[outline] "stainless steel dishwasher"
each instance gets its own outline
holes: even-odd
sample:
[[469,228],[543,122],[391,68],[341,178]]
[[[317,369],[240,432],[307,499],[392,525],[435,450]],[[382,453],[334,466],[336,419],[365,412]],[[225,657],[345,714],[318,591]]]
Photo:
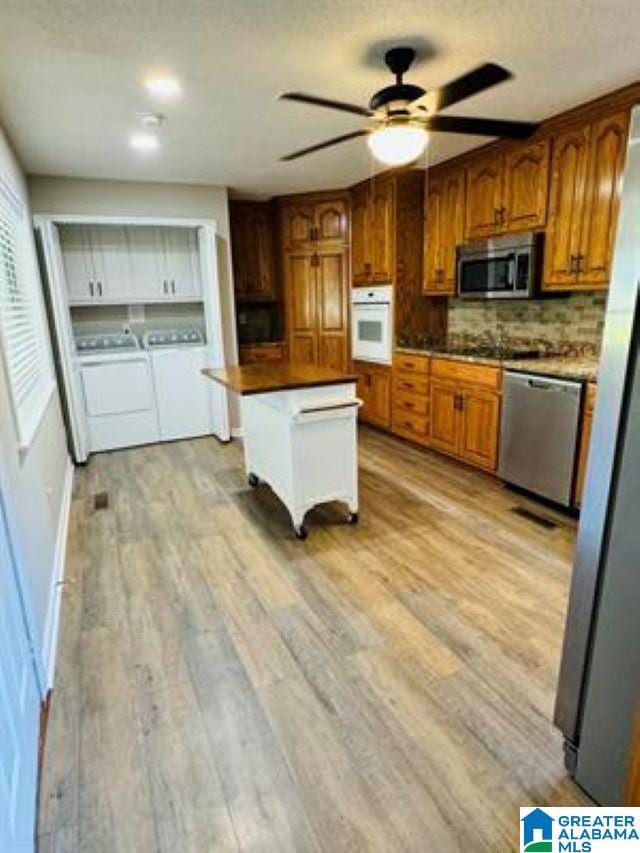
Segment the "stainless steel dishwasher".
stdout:
[[562,505],[569,506],[572,501],[572,490],[581,403],[582,383],[507,371],[504,375],[501,435],[498,474],[503,480]]

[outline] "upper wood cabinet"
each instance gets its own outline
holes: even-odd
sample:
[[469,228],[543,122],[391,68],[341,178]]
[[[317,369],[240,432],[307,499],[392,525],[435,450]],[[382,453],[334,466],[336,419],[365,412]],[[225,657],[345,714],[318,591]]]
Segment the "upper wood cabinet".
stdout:
[[277,296],[275,252],[275,218],[272,204],[259,202],[242,202],[230,201],[230,222],[235,293],[238,301],[261,301],[275,300]]
[[352,279],[354,285],[368,284],[371,280],[372,276],[369,245],[372,238],[370,231],[371,205],[370,198],[371,192],[369,182],[358,185],[351,190],[351,257]]
[[466,234],[468,239],[483,238],[498,234],[543,228],[546,222],[548,181],[549,139],[540,139],[525,143],[520,143],[506,149],[493,150],[479,155],[468,164],[467,171]]
[[546,238],[543,290],[593,289],[602,288],[608,286],[625,154],[629,113],[624,111],[560,133],[554,140],[549,201],[549,220]]
[[348,218],[348,204],[346,198],[307,200],[306,202],[288,198],[283,204],[281,211],[281,230],[283,247],[287,250],[294,251],[301,249],[333,244],[345,244],[349,239]]
[[466,230],[468,239],[476,239],[486,237],[500,232],[501,228],[500,220],[502,208],[503,158],[502,153],[492,152],[484,155],[480,155],[470,163],[467,169],[467,179]]
[[428,171],[425,213],[424,274],[423,288],[426,295],[453,295],[456,290],[456,248],[464,241],[465,213],[465,172],[461,167],[452,169]]
[[394,283],[396,279],[396,180],[394,176],[383,175],[352,188],[352,278],[354,285],[365,285],[375,283]]

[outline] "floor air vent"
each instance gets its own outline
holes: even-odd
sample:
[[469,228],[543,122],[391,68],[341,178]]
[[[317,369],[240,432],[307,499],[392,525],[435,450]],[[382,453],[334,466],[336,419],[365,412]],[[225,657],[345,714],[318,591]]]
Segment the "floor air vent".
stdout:
[[512,508],[512,512],[532,522],[545,529],[551,530],[557,528],[558,524],[549,518],[538,514],[524,507],[517,506]]
[[109,505],[109,496],[107,492],[99,492],[94,495],[94,510],[96,511],[100,510],[107,509]]

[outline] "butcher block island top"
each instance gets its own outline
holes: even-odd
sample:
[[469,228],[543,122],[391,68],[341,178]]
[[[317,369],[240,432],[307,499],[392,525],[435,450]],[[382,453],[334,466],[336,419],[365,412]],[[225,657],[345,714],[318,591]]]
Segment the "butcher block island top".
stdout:
[[242,396],[273,392],[356,382],[357,377],[353,374],[341,372],[326,368],[289,362],[249,364],[224,368],[203,368],[203,374]]

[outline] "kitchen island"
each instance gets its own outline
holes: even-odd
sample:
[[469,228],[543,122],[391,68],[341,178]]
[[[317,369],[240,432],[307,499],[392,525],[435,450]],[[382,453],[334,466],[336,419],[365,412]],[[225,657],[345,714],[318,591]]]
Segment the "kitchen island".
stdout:
[[309,365],[282,362],[243,365],[221,369],[205,368],[202,373],[240,396],[246,474],[251,487],[265,481],[289,510],[296,537],[306,539],[305,515],[316,504],[340,500],[348,506],[347,522],[356,523],[358,518],[357,455],[357,410],[360,403],[356,396],[356,379],[354,375]]

